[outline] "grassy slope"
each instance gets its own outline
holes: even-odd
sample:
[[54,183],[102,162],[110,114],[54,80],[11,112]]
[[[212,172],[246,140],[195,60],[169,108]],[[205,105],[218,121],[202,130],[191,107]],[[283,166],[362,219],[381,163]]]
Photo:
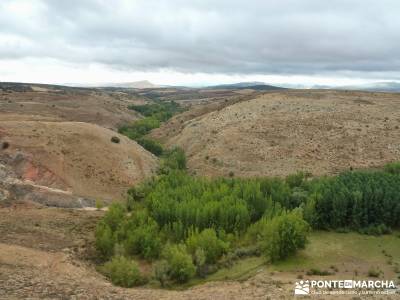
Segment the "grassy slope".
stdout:
[[[336,273],[331,277],[340,278],[364,278],[368,277],[368,270],[372,268],[378,268],[383,271],[382,278],[389,279],[394,279],[400,275],[395,272],[396,266],[400,273],[400,235],[397,233],[377,237],[373,236],[363,235],[356,233],[341,233],[321,231],[314,231],[310,237],[310,242],[305,249],[299,252],[296,256],[272,265],[267,265],[263,257],[252,257],[244,259],[235,264],[232,268],[221,269],[204,279],[194,279],[183,287],[187,287],[211,281],[228,280],[244,280],[262,271],[289,273],[303,276],[309,278],[306,272],[312,268],[322,270],[326,270]],[[332,265],[337,271],[331,269]]]
[[[400,264],[400,238],[398,234],[385,235],[377,237],[352,233],[340,233],[319,231],[312,234],[310,238],[310,242],[306,249],[300,252],[294,257],[274,265],[273,268],[279,271],[298,271],[307,270],[311,268],[328,269],[332,265],[338,268],[340,272],[349,272],[355,270],[350,270],[353,266],[359,268],[358,272],[362,272],[371,267],[379,267],[391,274],[390,269],[393,269],[396,264]],[[388,263],[391,259],[391,264]]]

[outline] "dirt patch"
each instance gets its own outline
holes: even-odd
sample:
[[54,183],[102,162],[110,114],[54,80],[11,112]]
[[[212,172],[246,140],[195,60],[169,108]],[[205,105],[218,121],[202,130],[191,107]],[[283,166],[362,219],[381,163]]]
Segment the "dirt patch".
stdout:
[[20,191],[17,200],[36,200],[31,198],[32,189],[46,190],[53,193],[57,190],[75,196],[94,200],[101,199],[105,201],[118,200],[123,198],[125,191],[131,186],[150,176],[157,167],[157,159],[135,142],[119,134],[120,144],[111,142],[112,137],[116,136],[115,132],[95,125],[77,122],[48,122],[26,121],[0,121],[0,140],[8,140],[11,146],[0,153],[0,162],[10,170],[15,179],[13,183],[23,184],[27,192]]

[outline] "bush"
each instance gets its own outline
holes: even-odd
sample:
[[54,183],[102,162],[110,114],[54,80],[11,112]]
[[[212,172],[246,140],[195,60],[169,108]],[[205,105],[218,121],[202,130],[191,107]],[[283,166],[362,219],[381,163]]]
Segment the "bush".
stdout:
[[116,136],[114,136],[111,138],[111,142],[116,143],[120,143],[120,138]]
[[103,222],[108,225],[113,232],[117,229],[119,225],[123,220],[126,212],[124,207],[122,204],[118,203],[114,203],[110,205],[108,210],[106,214],[105,214],[103,218]]
[[121,126],[118,130],[118,132],[130,138],[131,139],[136,140],[142,137],[153,129],[158,128],[160,125],[160,121],[153,117],[147,117],[145,118],[137,121],[132,124],[128,125]]
[[272,219],[264,221],[265,226],[261,226],[262,232],[260,233],[259,242],[262,252],[272,261],[282,260],[296,253],[297,250],[305,247],[307,240],[307,236],[309,232],[310,228],[307,222],[303,220],[301,213],[297,210],[287,213],[285,212],[278,216],[272,218]]
[[392,162],[394,163],[390,163],[386,165],[385,164],[384,170],[389,173],[394,174],[400,174],[400,162]]
[[166,260],[162,260],[157,262],[153,265],[153,275],[156,280],[160,282],[161,286],[164,287],[166,282],[168,279],[169,266],[167,261]]
[[378,225],[369,225],[368,227],[360,229],[359,232],[363,234],[379,236],[380,235],[386,234],[390,234],[392,231],[391,229],[384,224],[380,224]]
[[142,138],[144,137],[137,139],[138,144],[139,144],[148,151],[157,156],[161,156],[163,152],[163,148],[161,144],[156,141],[146,138]]
[[296,187],[300,187],[302,184],[305,178],[305,173],[301,172],[296,172],[298,173],[292,174],[287,176],[285,180],[288,185],[292,188]]
[[164,173],[168,173],[170,169],[171,170],[185,170],[186,168],[186,157],[184,152],[181,148],[177,147],[173,148],[173,149],[166,151],[164,157],[163,155],[162,168],[162,172]]
[[192,233],[186,241],[186,244],[189,252],[193,255],[200,249],[204,251],[206,263],[211,264],[215,263],[223,254],[227,252],[228,248],[228,244],[218,238],[214,229],[205,229],[200,233]]
[[100,272],[104,274],[105,276],[111,280],[113,284],[124,287],[129,287],[136,286],[142,284],[144,280],[142,278],[136,262],[128,259],[122,256],[115,256],[112,260],[106,263],[100,268]]
[[9,142],[3,142],[2,145],[2,150],[8,149],[10,145]]
[[206,268],[206,256],[205,251],[201,248],[197,248],[194,254],[194,262],[196,266],[197,275],[198,275],[201,277],[205,277],[206,273],[205,266]]
[[325,276],[333,275],[335,273],[331,272],[325,270],[321,271],[322,270],[315,268],[313,268],[309,270],[306,274],[310,276],[312,275]]
[[185,245],[179,244],[181,245],[169,245],[165,248],[163,252],[163,256],[168,264],[168,273],[170,278],[177,281],[177,282],[182,283],[186,282],[194,276],[196,269],[192,262],[192,258],[187,252]]
[[104,204],[102,200],[100,199],[96,199],[95,206],[97,207],[95,208],[99,210],[102,209],[104,206]]
[[108,225],[103,221],[99,223],[98,223],[96,228],[95,237],[95,242],[96,248],[104,258],[112,257],[114,248],[115,241],[112,230],[111,229],[109,225]]
[[151,259],[158,258],[160,253],[161,245],[161,240],[158,234],[158,226],[153,220],[153,223],[149,223],[138,227],[133,230],[127,232],[127,237],[125,241],[125,248],[128,254],[137,254],[141,256],[146,259]]
[[378,278],[380,275],[381,271],[377,269],[371,267],[368,271],[368,276],[370,277],[374,277]]

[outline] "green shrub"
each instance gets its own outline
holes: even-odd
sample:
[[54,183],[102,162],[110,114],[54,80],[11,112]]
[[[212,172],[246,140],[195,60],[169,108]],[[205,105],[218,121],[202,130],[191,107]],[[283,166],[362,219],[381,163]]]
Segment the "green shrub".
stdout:
[[118,228],[119,224],[123,221],[125,213],[126,213],[125,209],[123,205],[119,203],[114,203],[110,205],[108,210],[102,219],[104,223],[108,225],[113,232]]
[[205,251],[201,248],[197,248],[194,254],[194,262],[196,266],[196,271],[198,276],[203,277],[205,276],[206,256]]
[[322,270],[315,268],[311,268],[306,274],[310,276],[314,275],[323,276],[327,276],[332,275],[335,273],[324,270]]
[[211,264],[215,263],[223,254],[227,252],[228,248],[228,244],[218,238],[214,229],[208,228],[199,233],[195,232],[190,235],[186,241],[187,248],[189,252],[193,255],[195,255],[196,251],[200,249],[204,251],[205,259],[206,259],[206,263]]
[[168,272],[169,274],[169,266],[167,261],[165,260],[159,260],[161,261],[157,261],[153,266],[153,275],[156,280],[160,282],[161,286],[164,287],[169,277]]
[[184,152],[181,148],[177,147],[173,148],[173,149],[165,151],[163,158],[162,165],[161,169],[163,173],[168,173],[170,169],[171,170],[185,170],[186,168],[186,157]]
[[115,241],[112,230],[111,229],[109,225],[108,225],[103,221],[102,221],[97,224],[96,228],[95,237],[95,244],[96,248],[104,258],[112,257],[114,248]]
[[112,260],[106,263],[100,268],[100,272],[104,274],[108,278],[110,279],[113,284],[124,287],[129,287],[136,286],[142,284],[144,280],[141,275],[137,265],[135,261],[126,258],[122,256],[114,256]]
[[296,251],[305,247],[307,240],[307,236],[309,232],[310,228],[307,222],[303,220],[301,213],[297,210],[287,213],[285,212],[280,215],[264,222],[264,226],[261,226],[262,230],[259,237],[259,243],[262,251],[272,262],[275,261],[284,259],[296,253]]
[[392,162],[394,163],[390,163],[386,165],[385,164],[384,170],[389,173],[394,174],[400,174],[400,162]]
[[138,143],[139,144],[148,151],[157,156],[161,156],[163,152],[163,148],[161,144],[158,142],[147,138],[143,138],[143,137],[136,140]]
[[159,226],[148,214],[146,210],[139,210],[131,215],[121,227],[118,232],[119,240],[123,241],[127,253],[131,255],[139,255],[146,259],[154,259],[159,257],[161,246],[161,239],[159,235]]
[[186,282],[194,276],[196,269],[193,264],[191,255],[187,253],[186,246],[181,244],[179,245],[169,245],[165,248],[163,252],[163,256],[168,264],[168,268],[169,272],[168,273],[170,278],[180,283]]
[[287,176],[285,180],[288,185],[292,188],[296,187],[300,187],[305,179],[305,173],[301,172],[296,172],[298,173],[292,174]]
[[97,198],[95,203],[96,209],[100,210],[101,209],[104,207],[104,204],[102,200],[98,199]]
[[373,235],[377,236],[385,234],[389,234],[393,231],[391,229],[384,224],[380,224],[378,225],[369,225],[369,226],[365,228],[362,228],[358,231],[361,233],[369,235]]
[[137,254],[141,256],[146,259],[151,259],[158,258],[162,244],[161,245],[161,240],[158,234],[158,227],[156,223],[143,225],[131,231],[127,232],[127,237],[125,241],[125,248],[128,254]]
[[160,127],[160,121],[153,117],[147,117],[143,119],[141,119],[129,125],[125,125],[120,127],[118,130],[118,132],[130,138],[131,139],[136,140],[142,137],[153,129]]

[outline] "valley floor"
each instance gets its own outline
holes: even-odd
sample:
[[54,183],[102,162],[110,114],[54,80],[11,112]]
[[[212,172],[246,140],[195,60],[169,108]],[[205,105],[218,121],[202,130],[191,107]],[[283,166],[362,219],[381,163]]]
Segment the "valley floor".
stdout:
[[[380,278],[391,280],[397,278],[396,269],[400,263],[400,238],[398,233],[377,237],[348,233],[314,232],[306,249],[293,258],[275,265],[265,265],[261,258],[246,259],[230,269],[223,269],[210,276],[208,281],[192,282],[193,286],[184,290],[166,290],[150,288],[138,288],[126,289],[113,286],[94,269],[93,235],[95,224],[104,212],[53,208],[41,208],[25,204],[19,204],[6,208],[0,208],[0,299],[128,299],[293,299],[294,283],[302,276],[306,279],[367,279],[369,269],[378,267],[383,273]],[[322,277],[305,275],[312,268],[332,271],[336,274]],[[376,299],[391,299],[387,296],[376,296]],[[398,294],[390,297],[397,300]],[[315,299],[323,299],[317,295]],[[331,299],[338,299],[336,295]]]

